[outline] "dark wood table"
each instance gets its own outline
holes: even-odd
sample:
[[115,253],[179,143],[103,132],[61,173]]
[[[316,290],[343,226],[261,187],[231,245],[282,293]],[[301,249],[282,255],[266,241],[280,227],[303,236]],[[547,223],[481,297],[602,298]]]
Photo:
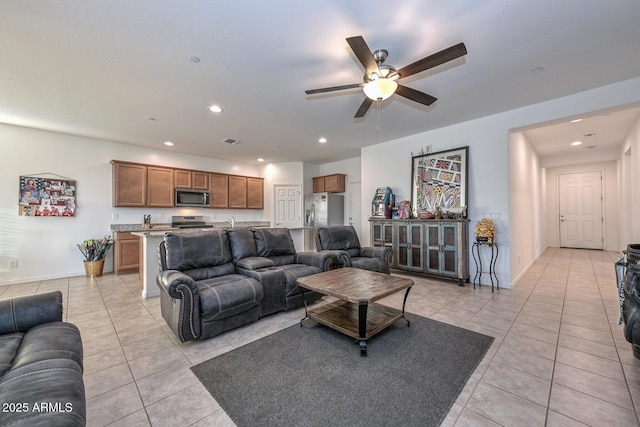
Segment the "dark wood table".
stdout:
[[[297,279],[297,284],[302,288],[303,296],[305,289],[338,298],[338,300],[308,311],[305,299],[305,317],[301,322],[308,318],[356,339],[359,343],[362,357],[367,355],[367,340],[397,321],[404,318],[409,326],[409,321],[404,317],[405,305],[410,290],[413,285],[413,280],[407,278],[348,267],[329,271]],[[375,301],[406,289],[401,310],[373,302]]]

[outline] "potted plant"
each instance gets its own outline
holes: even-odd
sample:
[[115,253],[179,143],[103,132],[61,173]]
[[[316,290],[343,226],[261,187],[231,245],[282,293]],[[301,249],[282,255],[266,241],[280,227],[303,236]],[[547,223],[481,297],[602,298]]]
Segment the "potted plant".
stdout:
[[95,277],[102,276],[104,262],[104,258],[109,250],[113,245],[114,241],[110,236],[105,236],[101,239],[92,239],[86,240],[81,243],[76,245],[85,258],[84,262],[86,277]]
[[479,242],[486,242],[492,244],[495,232],[493,220],[489,218],[484,218],[478,221],[474,231],[476,234],[476,240]]

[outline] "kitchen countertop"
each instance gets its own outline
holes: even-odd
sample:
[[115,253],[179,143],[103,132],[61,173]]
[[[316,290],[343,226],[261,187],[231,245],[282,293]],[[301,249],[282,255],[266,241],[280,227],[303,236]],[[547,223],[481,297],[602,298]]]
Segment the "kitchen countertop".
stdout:
[[[112,232],[150,232],[162,234],[169,231],[190,230],[188,229],[182,229],[173,227],[168,223],[161,223],[151,224],[151,227],[145,229],[142,224],[136,223],[138,224],[111,224],[110,228]],[[270,227],[270,221],[236,221],[235,226],[236,228],[259,227]],[[226,222],[207,222],[206,225],[216,228],[229,228],[229,223],[225,221]]]

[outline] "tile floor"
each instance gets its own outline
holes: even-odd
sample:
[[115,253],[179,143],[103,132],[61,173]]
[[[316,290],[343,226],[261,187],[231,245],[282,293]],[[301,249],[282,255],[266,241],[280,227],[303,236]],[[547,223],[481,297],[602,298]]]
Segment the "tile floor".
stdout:
[[[550,248],[531,267],[514,289],[502,289],[492,294],[489,288],[460,287],[449,281],[436,281],[414,276],[415,284],[407,303],[407,311],[477,331],[495,337],[495,341],[452,408],[443,425],[450,426],[638,426],[640,407],[640,360],[635,359],[617,321],[618,307],[613,264],[618,254],[610,252]],[[65,320],[75,323],[82,332],[85,354],[85,380],[89,426],[234,426],[230,419],[189,370],[191,366],[298,322],[303,314],[300,310],[270,316],[251,325],[202,342],[179,343],[161,318],[158,298],[142,299],[137,275],[107,275],[93,280],[77,277],[0,287],[0,299],[54,290],[63,291],[65,306]],[[385,302],[398,307],[402,302],[395,295]]]

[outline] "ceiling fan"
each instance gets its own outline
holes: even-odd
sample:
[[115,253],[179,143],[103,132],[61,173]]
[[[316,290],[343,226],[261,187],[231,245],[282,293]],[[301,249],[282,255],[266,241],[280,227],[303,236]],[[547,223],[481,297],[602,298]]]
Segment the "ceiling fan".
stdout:
[[417,90],[398,84],[397,80],[413,75],[453,60],[467,54],[466,45],[460,43],[421,59],[398,70],[392,66],[384,64],[389,52],[383,48],[372,52],[362,36],[354,36],[346,39],[347,43],[366,70],[362,83],[358,83],[304,91],[308,95],[362,87],[366,97],[353,118],[360,118],[365,115],[374,101],[380,101],[386,99],[395,93],[408,99],[428,106],[434,103],[437,98]]

